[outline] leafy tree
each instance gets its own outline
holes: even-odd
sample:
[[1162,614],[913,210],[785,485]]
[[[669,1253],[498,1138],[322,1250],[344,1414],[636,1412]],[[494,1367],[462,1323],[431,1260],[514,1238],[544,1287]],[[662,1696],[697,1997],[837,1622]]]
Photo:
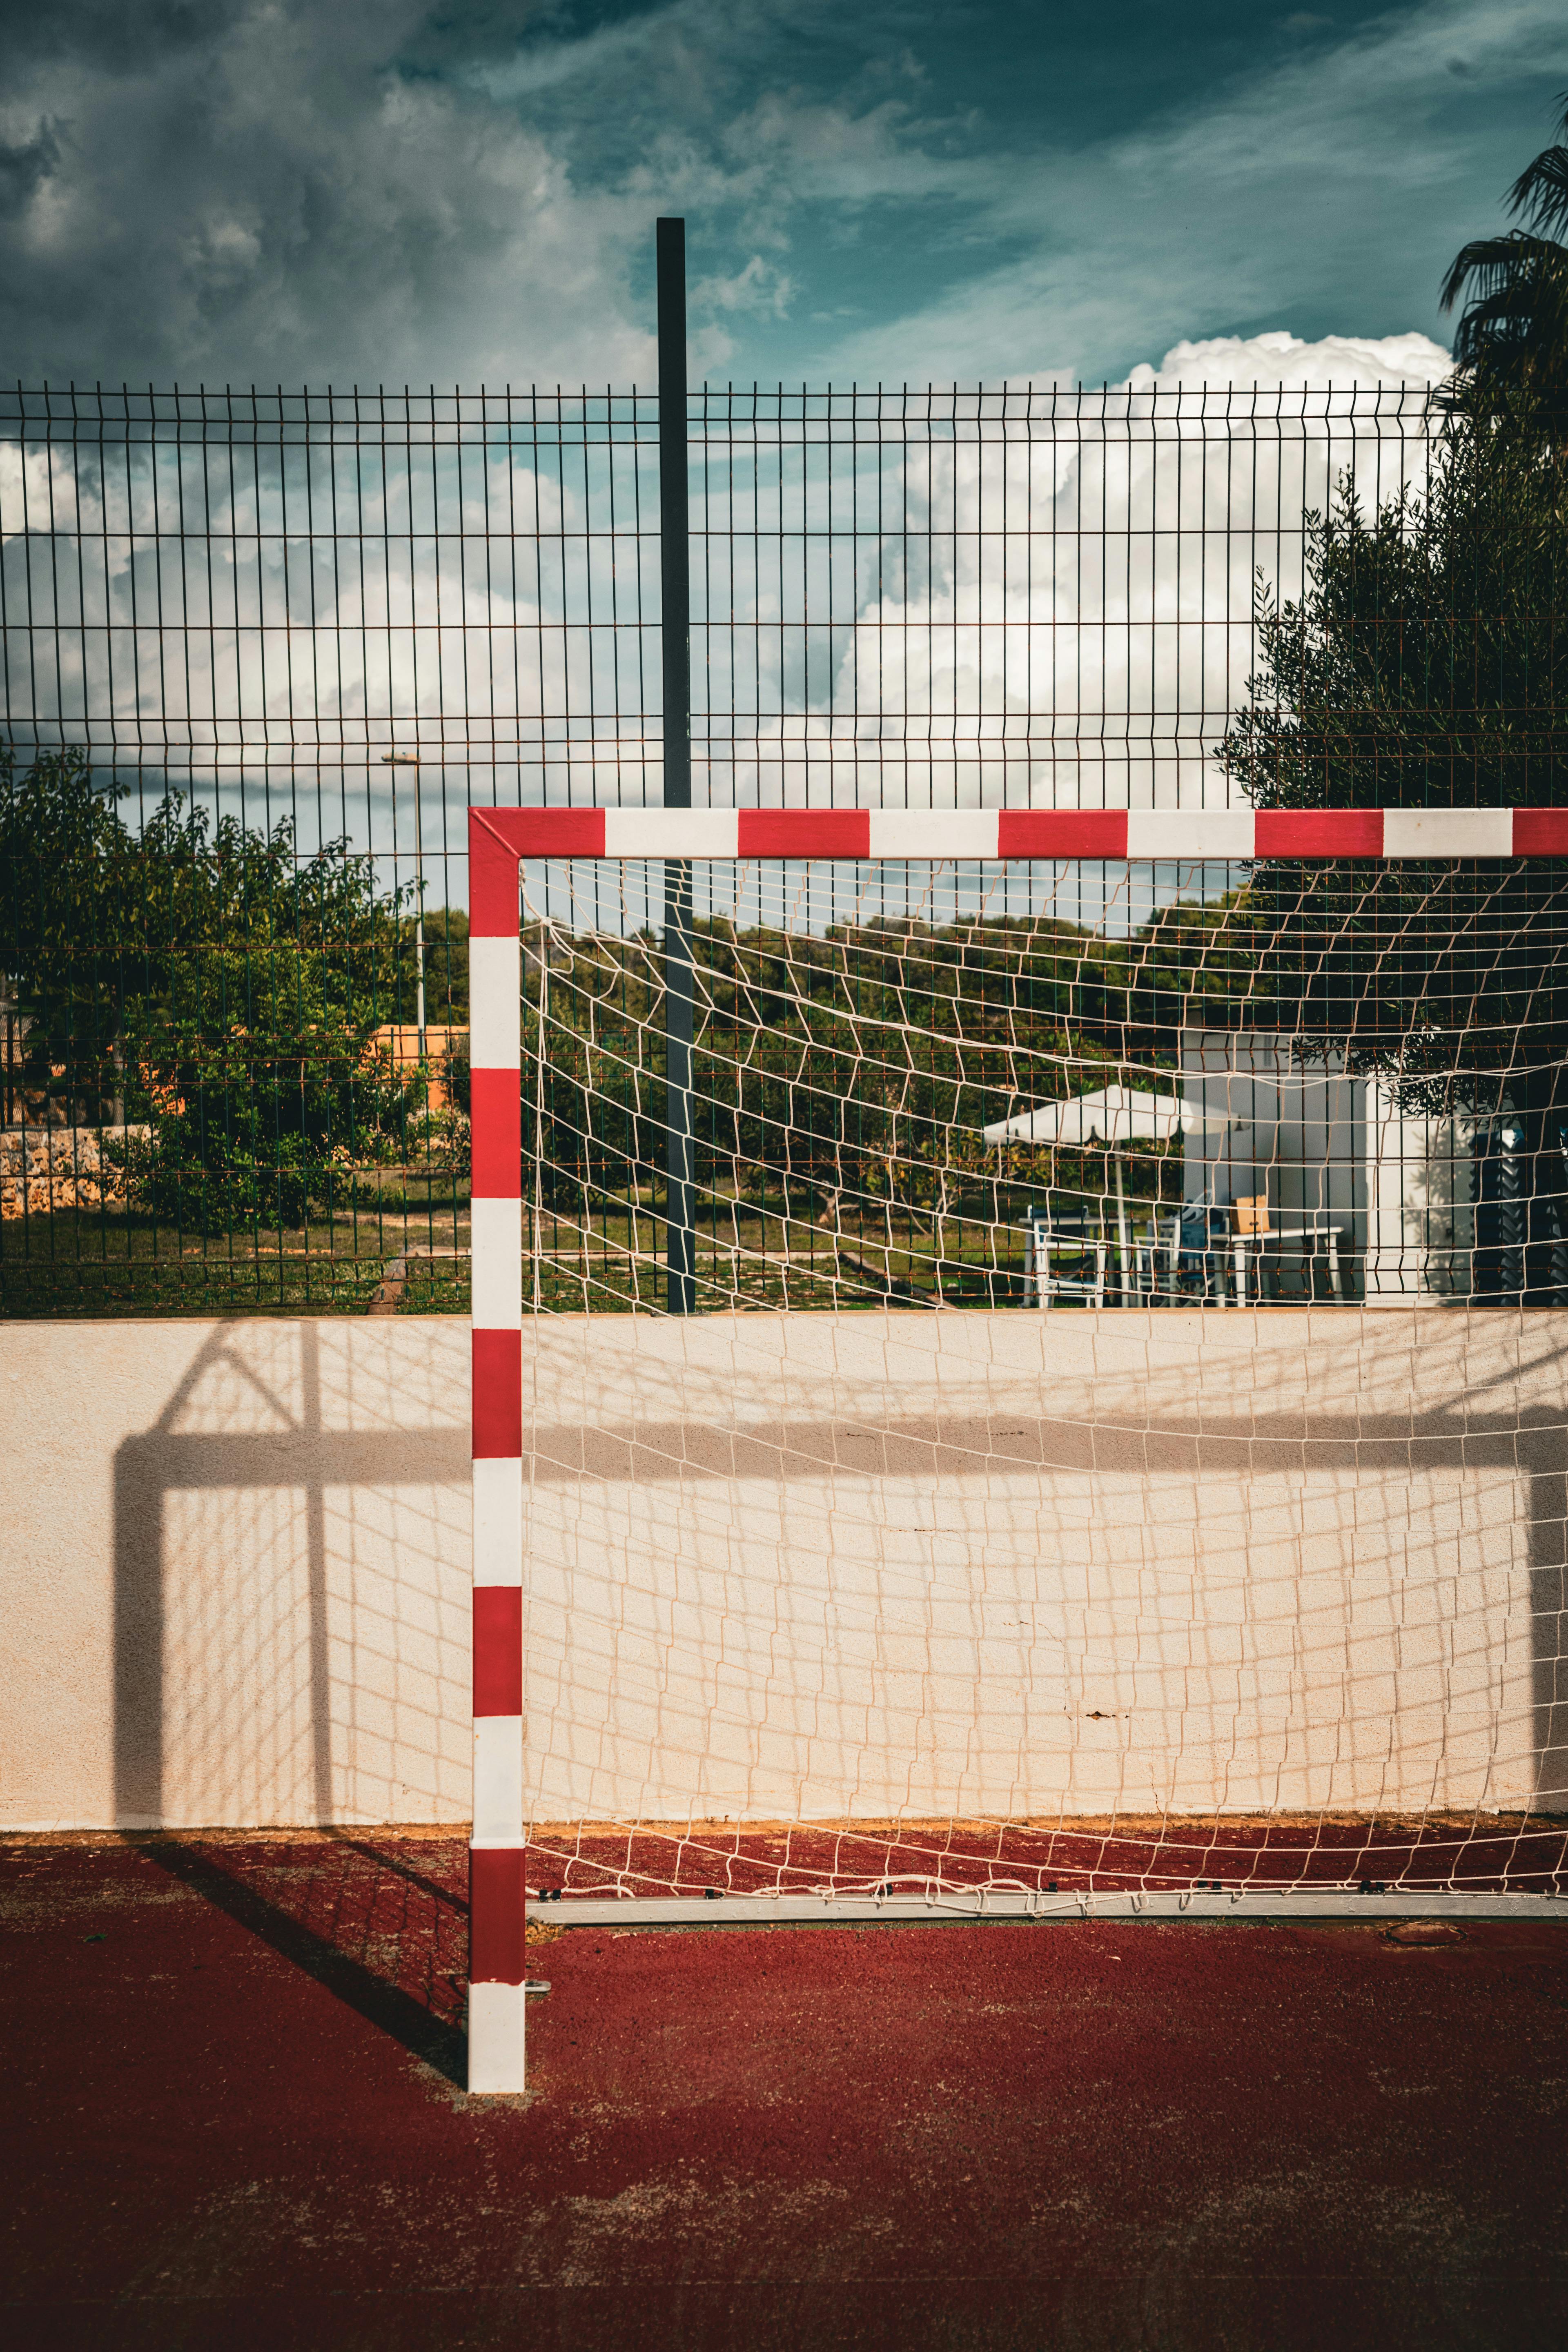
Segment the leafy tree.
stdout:
[[[1308,515],[1308,586],[1300,601],[1259,607],[1259,668],[1225,745],[1231,772],[1260,809],[1568,805],[1568,454],[1516,422],[1471,407],[1447,417],[1426,492],[1402,494],[1369,516],[1347,480],[1327,515]],[[1507,1109],[1517,1126],[1524,1179],[1523,1283],[1533,1293],[1552,1287],[1568,1110],[1567,878],[1559,862],[1482,861],[1258,867],[1246,908],[1258,953],[1256,1016],[1314,1031],[1326,1051],[1343,1045],[1351,1068],[1384,1073],[1407,1104],[1486,1115]]]
[[330,1210],[349,1187],[351,1168],[371,1134],[399,1120],[408,1093],[372,1049],[377,1008],[337,957],[287,939],[217,945],[178,964],[165,997],[134,1002],[127,1023],[130,1054],[150,1080],[158,1146],[144,1184],[149,1206],[188,1230],[231,1232],[260,1222],[298,1227],[313,1200]]
[[35,1096],[85,1098],[95,1109],[120,1091],[119,1038],[127,997],[147,985],[142,872],[135,845],[116,810],[117,791],[93,776],[84,755],[73,750],[44,754],[19,776],[10,747],[0,744],[0,969],[14,983],[29,1023],[23,1085]]
[[371,1041],[395,994],[399,944],[400,904],[376,891],[372,862],[338,843],[300,859],[287,821],[266,835],[168,793],[135,833],[117,809],[125,789],[95,775],[80,751],[45,755],[18,776],[13,757],[0,752],[0,966],[13,978],[29,1022],[27,1076],[41,1088],[98,1118],[112,1096],[153,1122],[157,1144],[145,1181],[151,1205],[204,1231],[264,1217],[298,1223],[310,1199],[331,1201],[346,1162],[371,1137],[407,1119],[418,1082],[399,1084],[376,1060]]

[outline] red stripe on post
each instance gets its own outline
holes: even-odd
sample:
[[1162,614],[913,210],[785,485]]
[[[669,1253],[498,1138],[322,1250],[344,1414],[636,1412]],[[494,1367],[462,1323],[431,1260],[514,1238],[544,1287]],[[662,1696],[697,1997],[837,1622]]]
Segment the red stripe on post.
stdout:
[[1260,858],[1329,858],[1382,857],[1384,851],[1384,817],[1382,810],[1329,811],[1260,810],[1255,819],[1255,855]]
[[469,1981],[517,1985],[527,1981],[525,1944],[526,1851],[523,1847],[470,1849],[469,1864]]
[[743,810],[739,813],[737,855],[742,857],[838,858],[868,856],[870,849],[870,812],[863,810]]
[[1002,859],[1050,858],[1125,859],[1127,853],[1127,812],[1120,810],[1100,811],[1000,811],[998,820],[998,855]]
[[605,854],[605,826],[604,809],[469,810],[470,930],[473,936],[514,937],[519,931],[519,860],[528,856],[598,857]]
[[601,808],[561,809],[524,809],[488,812],[486,817],[517,858],[531,856],[602,857],[605,844],[605,812]]
[[521,1196],[521,1076],[518,1068],[505,1069],[474,1069],[471,1073],[471,1192],[475,1199],[519,1200]]
[[1512,854],[1516,856],[1568,856],[1568,809],[1516,809],[1513,813],[1512,834]]
[[505,839],[497,837],[493,813],[470,809],[468,822],[470,934],[477,937],[517,937],[520,926],[518,856]]
[[522,1452],[521,1376],[521,1336],[519,1330],[475,1329],[472,1334],[472,1454],[474,1459],[520,1459]]
[[521,1716],[522,1710],[521,1620],[521,1593],[520,1586],[478,1586],[473,1587],[472,1648],[473,1713],[476,1717]]

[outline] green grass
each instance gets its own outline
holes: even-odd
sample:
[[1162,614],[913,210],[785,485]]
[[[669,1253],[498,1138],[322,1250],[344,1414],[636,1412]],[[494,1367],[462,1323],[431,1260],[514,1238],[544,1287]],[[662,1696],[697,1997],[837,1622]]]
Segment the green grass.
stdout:
[[[456,1224],[453,1213],[384,1205],[377,1213],[363,1212],[296,1229],[258,1228],[219,1236],[184,1235],[136,1212],[68,1210],[0,1223],[0,1317],[364,1313],[377,1295],[390,1261],[410,1248],[467,1245],[467,1219]],[[449,1311],[467,1312],[467,1265],[460,1307],[453,1297]]]
[[[470,1304],[467,1203],[449,1176],[399,1169],[381,1171],[350,1213],[296,1230],[261,1229],[218,1236],[181,1235],[138,1212],[70,1210],[0,1223],[0,1314],[5,1317],[356,1313],[468,1314]],[[695,1260],[699,1311],[780,1308],[811,1311],[944,1306],[1002,1309],[1033,1303],[1024,1275],[1022,1230],[951,1217],[942,1225],[902,1211],[834,1229],[784,1213],[784,1203],[706,1195],[700,1203]],[[666,1296],[665,1225],[647,1191],[632,1199],[595,1195],[587,1216],[547,1210],[528,1220],[524,1307],[549,1313],[662,1311]]]
[[[262,1313],[363,1313],[377,1302],[399,1313],[469,1313],[468,1248],[466,1202],[454,1207],[450,1183],[402,1181],[382,1186],[376,1208],[293,1230],[260,1229],[217,1236],[182,1235],[136,1212],[68,1210],[0,1224],[0,1314],[8,1317]],[[1021,1271],[994,1265],[988,1234],[966,1231],[960,1249],[948,1237],[939,1275],[931,1240],[890,1246],[885,1233],[838,1234],[724,1203],[696,1237],[699,1309],[720,1312],[735,1307],[828,1309],[932,1303],[1004,1305],[1022,1300]],[[585,1231],[549,1213],[538,1221],[539,1256],[527,1303],[544,1312],[633,1312],[664,1306],[664,1223],[644,1202],[606,1204]]]

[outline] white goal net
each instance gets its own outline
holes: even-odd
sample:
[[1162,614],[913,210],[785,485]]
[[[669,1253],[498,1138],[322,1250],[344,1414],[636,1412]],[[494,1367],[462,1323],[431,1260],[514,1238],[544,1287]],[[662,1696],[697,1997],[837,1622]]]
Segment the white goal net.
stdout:
[[[582,858],[526,866],[521,925],[523,1773],[530,1890],[543,1898],[787,1898],[945,1906],[1289,1888],[1552,1891],[1568,1805],[1568,1713],[1563,1708],[1565,1168],[1549,1000],[1564,915],[1555,868],[1500,860],[1353,866],[698,863],[685,934],[693,1007],[689,1094],[675,1100],[664,865]],[[689,1193],[669,1179],[671,1124],[689,1135]],[[671,1252],[688,1269],[690,1312],[670,1313]]]

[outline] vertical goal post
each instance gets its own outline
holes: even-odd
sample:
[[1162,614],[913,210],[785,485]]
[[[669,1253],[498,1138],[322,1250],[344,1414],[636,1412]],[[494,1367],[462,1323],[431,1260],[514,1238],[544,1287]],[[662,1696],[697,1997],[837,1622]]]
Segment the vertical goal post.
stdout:
[[523,859],[889,861],[1156,861],[1189,865],[1219,861],[1563,857],[1568,855],[1568,810],[1465,808],[1353,811],[1140,810],[696,809],[679,807],[469,809],[472,1097],[473,1814],[470,1867],[469,2090],[519,2093],[524,2085],[526,1849],[522,1645],[523,1284],[520,877]]

